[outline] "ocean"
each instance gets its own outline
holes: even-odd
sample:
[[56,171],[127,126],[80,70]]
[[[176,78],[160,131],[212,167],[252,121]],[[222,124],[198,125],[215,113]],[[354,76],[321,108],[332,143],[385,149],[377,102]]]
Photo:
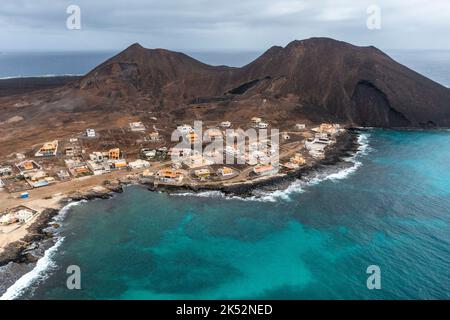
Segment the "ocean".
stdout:
[[[345,163],[329,167],[316,174],[277,191],[257,191],[252,198],[227,197],[218,192],[170,194],[147,191],[144,187],[130,186],[111,199],[74,203],[63,209],[58,217],[62,225],[55,245],[49,249],[34,269],[9,288],[2,298],[41,299],[450,299],[450,172],[448,161],[450,154],[450,130],[415,130],[401,131],[372,129],[361,134],[359,152]],[[398,52],[389,54],[398,60],[444,84],[449,84],[450,65],[434,54]],[[75,265],[81,269],[81,290],[69,290],[66,285],[68,277],[67,268]],[[367,285],[367,268],[374,265],[379,267],[381,288],[370,290]]]

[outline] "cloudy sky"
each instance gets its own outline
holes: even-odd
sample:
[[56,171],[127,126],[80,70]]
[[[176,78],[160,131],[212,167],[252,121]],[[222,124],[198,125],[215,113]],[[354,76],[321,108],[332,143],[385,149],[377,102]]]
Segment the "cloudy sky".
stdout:
[[[450,49],[450,0],[223,0],[69,0],[1,0],[0,13],[0,51],[31,50],[119,50],[136,41],[149,48],[161,47],[175,50],[194,51],[222,51],[226,50],[261,51],[273,45],[285,45],[292,40],[320,36],[327,36],[360,45],[374,45],[382,49]],[[69,16],[66,12],[68,5],[78,5],[81,10],[81,30],[69,30],[65,23]],[[370,30],[367,26],[368,8],[376,4],[381,10],[381,29]]]

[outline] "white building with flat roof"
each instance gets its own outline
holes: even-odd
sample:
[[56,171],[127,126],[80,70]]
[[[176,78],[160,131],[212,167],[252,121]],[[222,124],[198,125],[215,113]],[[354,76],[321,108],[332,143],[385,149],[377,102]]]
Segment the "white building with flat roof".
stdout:
[[87,137],[92,138],[96,137],[96,133],[94,129],[89,128],[87,129],[86,129],[85,133]]

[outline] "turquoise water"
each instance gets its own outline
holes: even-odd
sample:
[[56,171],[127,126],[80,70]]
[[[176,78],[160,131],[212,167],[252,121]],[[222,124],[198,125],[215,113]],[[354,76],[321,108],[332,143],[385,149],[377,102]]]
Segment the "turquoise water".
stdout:
[[[369,141],[370,151],[357,157],[358,169],[347,175],[341,171],[320,182],[296,183],[283,193],[271,193],[258,200],[227,199],[214,194],[199,196],[190,195],[178,196],[150,192],[140,187],[128,187],[125,192],[109,200],[97,200],[77,205],[68,211],[61,234],[65,239],[52,256],[53,266],[23,294],[21,298],[96,299],[318,299],[450,299],[450,131],[386,131],[378,130],[370,133]],[[66,267],[77,264],[81,269],[81,290],[67,290],[66,285]],[[381,290],[368,290],[366,286],[366,267],[377,264],[381,269]]]

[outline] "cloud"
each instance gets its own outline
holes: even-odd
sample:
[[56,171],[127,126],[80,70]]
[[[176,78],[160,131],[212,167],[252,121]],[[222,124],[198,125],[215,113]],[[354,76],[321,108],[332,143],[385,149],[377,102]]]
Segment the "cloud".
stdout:
[[[2,0],[0,11],[0,50],[55,50],[120,49],[136,41],[148,47],[162,47],[181,50],[261,50],[275,44],[284,45],[292,40],[318,36],[327,36],[362,45],[372,44],[384,48],[450,48],[450,0],[436,0],[432,2],[425,0],[314,0],[181,0],[162,1],[150,0],[17,0]],[[81,6],[82,30],[66,30],[66,9],[71,3]],[[366,29],[367,7],[376,3],[382,10],[382,29],[374,31]]]

